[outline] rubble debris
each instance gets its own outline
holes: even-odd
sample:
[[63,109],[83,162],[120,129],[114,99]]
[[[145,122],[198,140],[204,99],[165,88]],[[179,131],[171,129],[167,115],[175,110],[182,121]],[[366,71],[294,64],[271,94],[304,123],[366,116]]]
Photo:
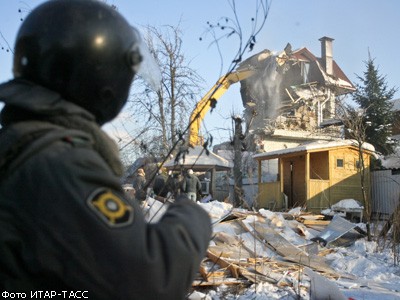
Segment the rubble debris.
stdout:
[[[356,224],[350,222],[339,216],[334,216],[332,220],[323,220],[324,215],[314,215],[294,210],[295,214],[274,212],[263,209],[257,212],[234,208],[229,204],[216,201],[206,203],[199,203],[204,209],[208,211],[213,221],[213,236],[208,248],[207,253],[200,266],[197,278],[192,283],[193,289],[204,288],[214,288],[218,286],[248,286],[258,283],[263,282],[280,287],[286,287],[307,293],[314,299],[343,299],[341,293],[332,282],[345,279],[349,281],[355,280],[353,275],[337,271],[330,265],[330,261],[326,256],[336,251],[331,247],[348,234],[356,234],[346,240],[357,239],[363,236],[363,230]],[[157,220],[162,214],[164,204],[156,200],[147,199],[148,220]],[[327,221],[318,225],[324,228],[319,231],[309,227],[305,221]],[[325,247],[318,243],[318,239],[326,243]],[[341,241],[339,245],[347,245]],[[157,217],[152,216],[153,212]],[[323,286],[324,290],[319,289]]]
[[[348,246],[354,242],[358,238],[366,235],[366,232],[360,228],[357,224],[349,222],[349,221],[343,218],[338,215],[335,215],[327,227],[317,237],[310,239],[317,242],[318,242],[324,246],[329,247],[330,244],[336,241],[335,246]],[[347,234],[351,235],[351,239],[343,237]],[[337,241],[341,238],[341,241]]]
[[305,273],[309,276],[311,281],[310,290],[311,300],[330,299],[340,300],[344,300],[348,299],[342,294],[337,285],[328,280],[324,277],[313,271],[309,268],[305,268]]
[[274,248],[277,253],[281,255],[283,259],[297,263],[301,265],[310,267],[321,272],[324,272],[338,277],[343,276],[332,270],[332,269],[323,257],[318,256],[311,254],[309,254],[287,241],[287,240],[272,229],[265,226],[258,224],[254,224],[254,229],[257,233],[265,238],[266,242]]

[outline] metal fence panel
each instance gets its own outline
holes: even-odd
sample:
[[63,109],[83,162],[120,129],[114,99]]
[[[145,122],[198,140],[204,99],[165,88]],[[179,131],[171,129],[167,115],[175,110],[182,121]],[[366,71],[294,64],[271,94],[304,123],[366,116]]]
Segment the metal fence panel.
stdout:
[[377,215],[391,215],[399,203],[400,187],[400,174],[393,174],[391,170],[380,170],[371,172],[371,192],[372,208],[372,212]]

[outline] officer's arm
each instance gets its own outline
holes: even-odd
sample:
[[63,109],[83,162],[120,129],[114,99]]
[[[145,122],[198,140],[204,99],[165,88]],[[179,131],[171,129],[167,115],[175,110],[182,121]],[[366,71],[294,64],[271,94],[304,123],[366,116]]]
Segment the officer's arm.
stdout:
[[[145,222],[141,209],[137,203],[125,199],[119,180],[96,152],[85,149],[76,149],[69,152],[69,156],[57,161],[56,165],[51,166],[53,173],[48,186],[59,185],[58,192],[65,198],[55,208],[56,214],[48,217],[66,221],[49,224],[50,231],[63,232],[65,243],[56,247],[65,247],[56,252],[61,265],[65,264],[65,280],[70,282],[72,286],[90,289],[95,293],[99,291],[105,295],[129,299],[138,299],[144,295],[153,299],[180,299],[183,293],[188,290],[207,248],[211,233],[210,217],[200,206],[182,197],[169,208],[161,220],[155,224],[149,224]],[[65,253],[71,254],[65,258]]]

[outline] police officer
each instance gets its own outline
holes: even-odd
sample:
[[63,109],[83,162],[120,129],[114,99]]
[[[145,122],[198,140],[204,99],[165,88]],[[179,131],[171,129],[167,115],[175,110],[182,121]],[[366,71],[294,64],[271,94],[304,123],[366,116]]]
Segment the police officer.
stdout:
[[0,290],[16,293],[36,291],[87,291],[84,295],[91,299],[183,299],[189,288],[207,248],[211,233],[210,218],[203,209],[185,197],[178,198],[157,224],[147,224],[137,203],[126,198],[120,184],[122,169],[115,143],[100,129],[101,125],[113,119],[125,104],[133,77],[148,61],[139,35],[118,12],[102,2],[94,0],[52,0],[38,6],[25,19],[16,37],[13,67],[14,79],[0,85],[0,99],[5,105],[1,113],[0,152]]

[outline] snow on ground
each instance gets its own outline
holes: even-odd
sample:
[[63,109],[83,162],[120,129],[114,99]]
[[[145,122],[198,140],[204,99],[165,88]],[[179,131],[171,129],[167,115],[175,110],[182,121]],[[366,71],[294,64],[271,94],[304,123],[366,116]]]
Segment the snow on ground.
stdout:
[[327,256],[327,258],[332,259],[331,265],[334,269],[355,275],[358,279],[354,282],[343,280],[338,280],[337,283],[345,296],[357,299],[381,299],[400,299],[400,266],[394,266],[394,257],[391,249],[379,249],[378,245],[374,242],[369,242],[363,239],[356,241],[353,246],[346,248],[338,248],[336,252]]
[[[355,279],[342,278],[338,279],[329,279],[329,281],[339,288],[344,297],[336,299],[373,300],[390,300],[400,299],[400,266],[394,266],[394,255],[391,248],[387,247],[383,249],[379,248],[376,242],[369,242],[365,239],[358,239],[352,246],[334,248],[334,251],[326,256],[332,269],[340,273],[354,275]],[[193,300],[257,300],[278,299],[289,300],[293,299],[316,300],[328,299],[311,295],[307,292],[311,284],[316,284],[308,274],[303,274],[301,278],[287,286],[279,287],[273,284],[265,282],[254,284],[244,290],[235,290],[230,286],[216,286],[207,292],[194,291],[187,299]],[[270,225],[279,230],[280,234],[293,244],[298,246],[302,243],[292,229],[291,221],[285,220],[281,214],[262,209],[258,212],[269,220]],[[232,205],[224,202],[213,201],[206,203],[199,203],[210,215],[214,225],[232,212]],[[144,210],[150,222],[156,222],[165,211],[166,206],[150,198]],[[358,208],[360,204],[350,199],[346,199],[339,204],[341,208]],[[228,234],[238,235],[232,227],[220,223],[218,227]],[[305,238],[309,240],[315,236],[315,231],[304,227]],[[295,215],[300,214],[300,209],[296,208],[289,212]],[[365,229],[365,224],[359,223],[359,227]],[[245,242],[246,238],[244,234],[241,238]]]
[[[330,261],[331,268],[340,273],[353,275],[355,279],[341,278],[337,279],[329,279],[329,283],[337,286],[342,294],[338,299],[371,300],[379,300],[400,299],[400,266],[394,266],[394,255],[391,248],[387,247],[383,249],[379,248],[376,242],[369,242],[365,239],[358,239],[352,246],[334,248],[332,252],[325,257]],[[281,287],[265,282],[251,285],[248,289],[234,291],[231,286],[216,286],[206,292],[195,291],[188,298],[192,300],[236,300],[299,299],[322,300],[326,298],[308,294],[310,285],[318,283],[308,275],[302,274],[302,277],[290,285]],[[280,214],[262,209],[261,214],[270,220],[270,225],[282,229],[280,234],[296,245],[296,239],[290,231],[290,222],[284,220]],[[229,204],[214,201],[206,204],[200,204],[205,210],[209,211],[214,223],[233,210]],[[351,208],[358,205],[350,200],[341,202],[341,206]],[[358,227],[365,228],[364,224],[360,223]],[[308,233],[312,238],[312,233]],[[323,287],[329,289],[327,285]]]

